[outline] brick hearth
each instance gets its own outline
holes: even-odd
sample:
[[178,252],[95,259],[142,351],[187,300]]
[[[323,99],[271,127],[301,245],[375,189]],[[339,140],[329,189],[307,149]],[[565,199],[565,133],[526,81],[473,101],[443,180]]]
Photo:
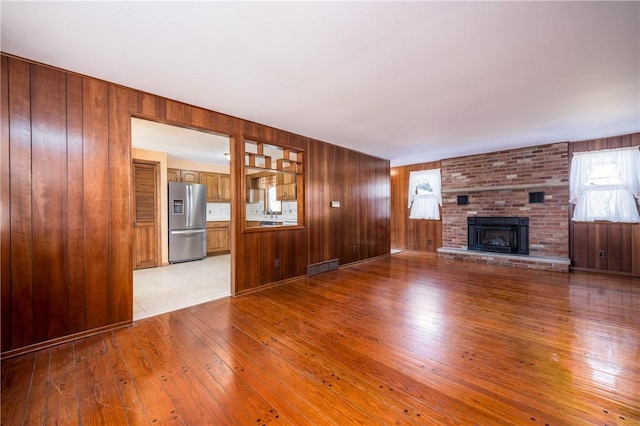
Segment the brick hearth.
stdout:
[[478,264],[493,264],[503,266],[540,270],[560,272],[569,272],[570,261],[569,258],[553,257],[513,255],[507,254],[482,252],[463,249],[439,248],[437,251],[440,257]]

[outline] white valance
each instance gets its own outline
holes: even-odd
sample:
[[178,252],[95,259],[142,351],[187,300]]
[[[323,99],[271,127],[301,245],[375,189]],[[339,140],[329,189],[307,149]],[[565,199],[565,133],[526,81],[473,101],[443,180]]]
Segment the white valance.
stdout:
[[414,219],[430,219],[439,220],[440,216],[439,207],[442,203],[441,186],[441,178],[440,169],[433,169],[429,170],[415,171],[410,172],[408,194],[408,208],[411,208],[409,218]]
[[574,153],[571,164],[570,185],[570,202],[576,205],[574,212],[573,220],[580,221],[607,220],[614,222],[640,222],[640,218],[634,197],[640,199],[640,151],[637,147],[625,148]]

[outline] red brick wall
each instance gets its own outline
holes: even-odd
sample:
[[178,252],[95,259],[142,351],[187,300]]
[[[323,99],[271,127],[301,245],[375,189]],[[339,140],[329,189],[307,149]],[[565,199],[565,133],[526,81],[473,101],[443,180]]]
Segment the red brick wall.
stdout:
[[[569,253],[569,172],[568,143],[559,143],[442,160],[441,164],[443,197],[442,216],[442,246],[448,248],[467,248],[467,216],[511,216],[530,217],[529,241],[530,255],[560,257],[567,258]],[[529,204],[529,192],[545,191],[545,203]],[[457,195],[469,195],[469,204],[457,206]]]

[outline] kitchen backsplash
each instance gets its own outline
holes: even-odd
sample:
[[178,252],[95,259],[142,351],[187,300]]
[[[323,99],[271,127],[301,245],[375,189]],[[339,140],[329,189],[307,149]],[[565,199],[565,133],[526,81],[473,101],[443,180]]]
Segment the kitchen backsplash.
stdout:
[[282,204],[282,212],[283,216],[293,216],[297,215],[297,201],[283,201]]
[[224,220],[230,220],[230,203],[207,203],[207,221]]
[[[259,202],[255,203],[246,203],[246,216],[249,217],[256,216],[260,216],[264,214],[264,202]],[[281,205],[282,205],[282,216],[290,218],[291,217],[297,217],[297,201],[283,201]]]

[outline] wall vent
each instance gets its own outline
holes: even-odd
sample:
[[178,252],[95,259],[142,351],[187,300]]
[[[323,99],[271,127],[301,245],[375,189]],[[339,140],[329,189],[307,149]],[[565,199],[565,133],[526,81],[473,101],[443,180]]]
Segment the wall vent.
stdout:
[[307,267],[307,276],[309,277],[330,271],[337,270],[339,266],[339,259],[334,259],[327,261],[309,265]]
[[469,201],[469,196],[467,195],[458,195],[457,198],[457,205],[468,205]]
[[544,192],[529,192],[529,203],[544,203],[545,199],[545,197]]

